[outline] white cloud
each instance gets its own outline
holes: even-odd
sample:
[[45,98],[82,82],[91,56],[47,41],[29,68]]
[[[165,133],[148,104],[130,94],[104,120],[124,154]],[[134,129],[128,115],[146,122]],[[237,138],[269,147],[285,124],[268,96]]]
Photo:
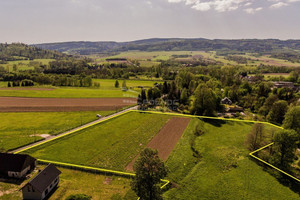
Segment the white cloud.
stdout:
[[252,2],[248,2],[245,4],[243,5],[245,6],[248,7],[246,6],[251,6],[252,4]]
[[[263,9],[263,7],[256,7],[259,5],[256,1],[252,0],[166,0],[170,3],[183,3],[183,5],[185,5],[189,6],[193,9],[195,10],[202,11],[214,10],[218,12],[233,11],[244,7],[243,11],[247,12],[245,13],[253,14]],[[265,7],[266,9],[269,5],[269,8],[273,9],[277,9],[291,4],[296,2],[300,2],[300,0],[262,0],[262,2],[269,2],[267,6]]]
[[264,8],[261,7],[257,7],[259,8],[248,8],[243,10],[249,14],[253,14],[257,12],[262,10]]
[[201,11],[207,11],[211,9],[211,4],[209,2],[205,2],[201,3],[199,2],[195,4],[192,6],[193,9]]
[[276,9],[280,8],[284,6],[286,6],[290,5],[284,2],[279,2],[270,6],[271,9]]

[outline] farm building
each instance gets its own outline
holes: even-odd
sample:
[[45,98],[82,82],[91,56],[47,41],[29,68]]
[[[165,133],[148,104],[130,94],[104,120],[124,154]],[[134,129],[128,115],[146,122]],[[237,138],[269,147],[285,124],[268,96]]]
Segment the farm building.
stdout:
[[36,164],[36,159],[28,155],[18,154],[0,153],[0,175],[4,176],[5,177],[22,178],[26,176],[26,174],[27,174],[35,168]]
[[52,164],[50,164],[40,172],[21,189],[23,194],[23,199],[34,200],[40,200],[44,199],[55,189],[59,182],[59,175],[62,173]]
[[293,89],[295,87],[293,82],[287,82],[281,81],[278,81],[274,82],[274,87],[277,88],[292,88]]
[[232,105],[232,101],[227,97],[225,97],[225,98],[221,100],[222,105],[223,104]]

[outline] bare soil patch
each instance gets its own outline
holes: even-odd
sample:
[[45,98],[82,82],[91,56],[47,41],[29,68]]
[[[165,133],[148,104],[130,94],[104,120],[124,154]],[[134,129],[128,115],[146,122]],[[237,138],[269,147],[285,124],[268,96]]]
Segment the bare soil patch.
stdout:
[[11,97],[0,97],[0,112],[44,112],[67,111],[96,111],[115,110],[131,105],[136,104],[136,98],[33,98]]
[[[176,145],[190,121],[190,118],[174,117],[169,120],[159,132],[147,145],[148,148],[156,149],[158,150],[158,154],[161,159],[165,161],[167,160],[171,152]],[[133,167],[134,163],[135,162],[139,155],[138,155],[126,166],[126,170],[133,171]]]

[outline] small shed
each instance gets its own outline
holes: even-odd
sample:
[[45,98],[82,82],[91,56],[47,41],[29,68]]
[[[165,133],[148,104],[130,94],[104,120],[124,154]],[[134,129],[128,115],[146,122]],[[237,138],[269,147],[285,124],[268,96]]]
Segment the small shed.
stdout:
[[57,186],[59,182],[59,175],[62,173],[52,164],[50,164],[40,172],[21,189],[22,190],[23,198],[25,200],[42,200],[46,198]]
[[36,159],[28,155],[24,154],[16,154],[4,153],[0,153],[0,175],[6,177],[19,178],[23,178],[36,167]]
[[222,99],[221,102],[222,104],[231,105],[232,105],[232,101],[227,97],[226,97]]

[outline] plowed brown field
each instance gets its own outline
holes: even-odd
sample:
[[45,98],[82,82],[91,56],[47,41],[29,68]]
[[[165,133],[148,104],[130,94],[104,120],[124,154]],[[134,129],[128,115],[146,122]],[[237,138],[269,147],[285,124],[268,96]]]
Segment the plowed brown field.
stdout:
[[0,97],[0,112],[39,112],[70,111],[97,111],[114,110],[119,109],[123,107],[131,105],[136,104],[136,98],[31,98],[9,97]]
[[[154,138],[149,142],[147,146],[148,148],[157,149],[159,157],[163,160],[166,161],[171,152],[181,137],[184,131],[189,123],[190,119],[188,118],[174,117],[169,120]],[[133,169],[134,162],[135,162],[139,155],[138,155],[126,166],[126,170],[132,171]]]

